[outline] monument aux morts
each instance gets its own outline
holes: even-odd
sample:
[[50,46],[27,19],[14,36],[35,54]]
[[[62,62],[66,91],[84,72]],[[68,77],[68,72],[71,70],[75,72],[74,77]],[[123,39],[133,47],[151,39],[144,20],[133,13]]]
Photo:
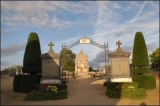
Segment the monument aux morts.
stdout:
[[119,46],[118,47],[117,50],[114,52],[109,54],[109,56],[111,59],[111,72],[110,81],[113,82],[132,82],[132,77],[130,75],[130,70],[129,59],[130,53],[122,50],[120,46],[122,43],[119,41],[115,43]]
[[44,84],[61,84],[61,81],[60,68],[59,62],[60,58],[60,54],[56,53],[52,50],[52,46],[54,46],[54,45],[51,41],[50,44],[47,46],[50,46],[49,52],[41,55],[42,61],[42,75],[41,82],[39,83]]

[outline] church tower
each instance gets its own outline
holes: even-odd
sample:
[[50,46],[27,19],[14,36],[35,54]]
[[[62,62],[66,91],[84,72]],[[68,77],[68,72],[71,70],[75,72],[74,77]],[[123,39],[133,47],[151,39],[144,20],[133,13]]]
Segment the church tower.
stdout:
[[88,61],[88,57],[87,54],[84,53],[82,49],[81,49],[80,53],[76,56],[75,65],[75,71],[76,73],[83,72],[88,73],[89,69]]

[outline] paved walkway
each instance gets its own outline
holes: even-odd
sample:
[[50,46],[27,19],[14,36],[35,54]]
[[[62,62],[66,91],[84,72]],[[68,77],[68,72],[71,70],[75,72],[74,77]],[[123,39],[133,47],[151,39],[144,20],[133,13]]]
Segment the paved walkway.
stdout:
[[83,73],[78,73],[80,74],[76,75],[76,79],[73,79],[68,82],[70,83],[67,83],[68,87],[68,98],[63,100],[55,100],[37,101],[24,101],[23,98],[28,94],[20,93],[14,93],[12,89],[13,77],[6,77],[2,79],[1,95],[2,99],[1,104],[4,105],[131,105],[136,104],[134,105],[139,105],[144,102],[148,105],[152,104],[157,105],[159,104],[159,80],[157,83],[157,87],[155,90],[149,91],[147,92],[148,96],[147,95],[146,99],[140,100],[132,100],[125,98],[121,99],[109,98],[106,96],[105,95],[106,88],[103,85],[103,81],[101,80],[96,79],[87,74]]

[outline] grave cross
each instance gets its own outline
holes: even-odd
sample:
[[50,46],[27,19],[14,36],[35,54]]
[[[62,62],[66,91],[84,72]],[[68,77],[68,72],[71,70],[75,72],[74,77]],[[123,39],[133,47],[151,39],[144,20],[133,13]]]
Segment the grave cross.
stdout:
[[47,45],[50,46],[50,50],[52,50],[52,46],[54,46],[54,45],[51,41],[50,44]]
[[120,46],[122,43],[118,40],[119,41],[115,43],[118,45],[118,50],[121,49]]

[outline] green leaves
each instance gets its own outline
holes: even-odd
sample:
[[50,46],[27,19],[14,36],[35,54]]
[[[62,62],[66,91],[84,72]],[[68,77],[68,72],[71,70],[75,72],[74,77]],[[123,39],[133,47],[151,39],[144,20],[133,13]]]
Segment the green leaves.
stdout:
[[139,88],[126,84],[120,84],[118,85],[117,85],[113,88],[112,89],[108,88],[106,92],[106,95],[111,98],[124,98],[137,99],[141,99],[146,97],[147,95],[145,90],[141,88]]
[[156,68],[160,67],[160,48],[157,48],[156,50],[152,52],[153,53],[149,55],[150,59],[151,63],[152,62],[151,66],[152,68]]
[[65,70],[74,71],[75,69],[75,60],[76,56],[71,50],[67,49],[64,48],[61,52],[60,64],[61,64],[63,70]]
[[139,83],[139,87],[144,89],[147,90],[151,90],[156,88],[156,80],[155,75],[132,75],[132,81],[134,82],[138,82]]
[[66,90],[61,90],[57,92],[57,93],[50,90],[49,91],[45,90],[47,91],[40,90],[36,90],[31,92],[24,98],[24,100],[29,101],[36,101],[45,100],[49,100],[64,99],[68,97],[67,94],[68,96],[68,94]]
[[[42,69],[41,70],[42,63],[41,56],[40,58],[41,52],[41,51],[39,39],[37,33],[32,32],[32,34],[31,32],[28,38],[28,41],[26,47],[23,60],[23,65],[24,67],[22,69],[23,73],[28,73],[32,74],[41,73]],[[37,67],[38,65],[39,67],[39,69],[35,71],[32,70],[35,70],[35,68],[31,68],[35,66]],[[25,66],[32,66],[32,67],[28,68]]]
[[132,61],[133,66],[140,67],[144,66],[148,66],[149,64],[148,53],[144,37],[143,36],[142,32],[136,32],[134,40],[133,50],[133,54]]

